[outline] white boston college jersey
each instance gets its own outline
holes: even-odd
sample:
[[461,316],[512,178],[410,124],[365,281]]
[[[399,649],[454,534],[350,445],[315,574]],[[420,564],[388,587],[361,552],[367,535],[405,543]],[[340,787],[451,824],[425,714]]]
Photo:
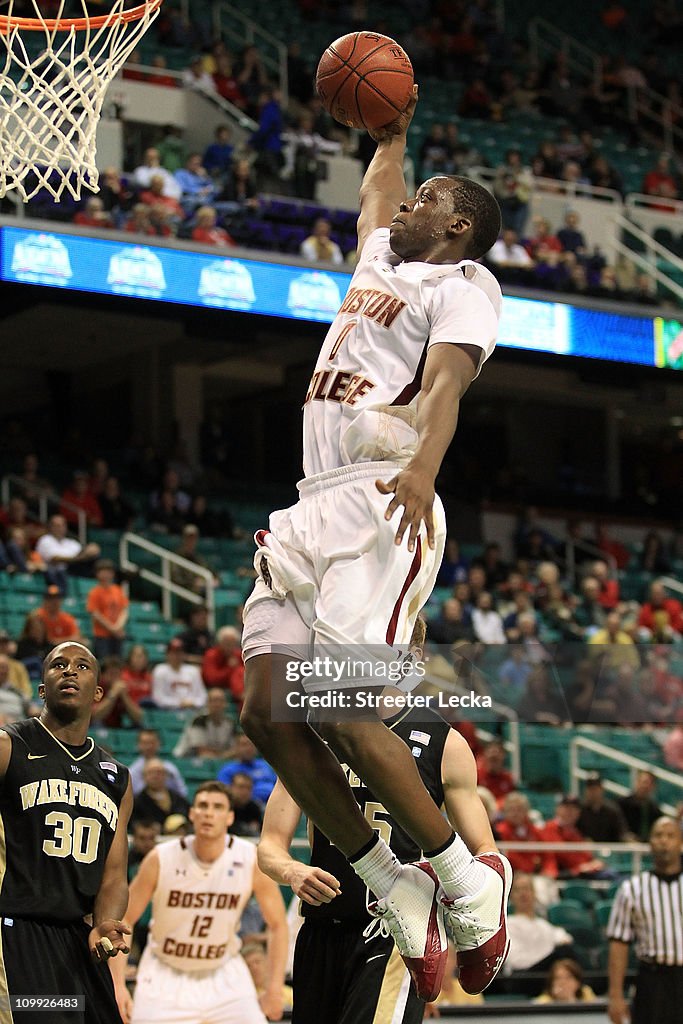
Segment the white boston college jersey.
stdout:
[[368,237],[345,299],[323,344],[306,397],[304,408],[304,474],[308,477],[340,467],[370,461],[406,462],[413,455],[417,440],[415,425],[418,395],[428,347],[438,343],[467,344],[482,348],[478,371],[495,347],[502,297],[497,280],[482,266],[468,259],[456,264],[431,264],[423,262],[403,262],[389,247],[389,228],[379,228]]
[[188,837],[159,844],[156,849],[159,859],[159,876],[153,899],[149,938],[151,952],[161,961],[176,969],[188,972],[213,970],[239,952],[240,942],[237,933],[242,912],[252,893],[256,850],[254,844],[234,836],[227,836],[225,852],[211,865],[199,861],[194,852],[194,837]]

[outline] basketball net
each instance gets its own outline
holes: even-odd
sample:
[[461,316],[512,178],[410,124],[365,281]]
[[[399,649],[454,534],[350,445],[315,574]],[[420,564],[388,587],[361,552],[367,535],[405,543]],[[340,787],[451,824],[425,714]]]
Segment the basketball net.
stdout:
[[106,15],[89,14],[87,0],[80,0],[84,17],[62,19],[65,0],[60,0],[56,19],[47,19],[40,10],[40,0],[32,0],[35,18],[13,16],[14,0],[9,1],[7,13],[0,17],[0,63],[5,50],[4,65],[0,71],[0,198],[13,190],[26,202],[44,188],[59,202],[65,189],[78,201],[83,187],[97,193],[99,174],[96,164],[96,134],[107,88],[160,11],[161,0],[150,0],[126,11],[126,0],[116,0]]

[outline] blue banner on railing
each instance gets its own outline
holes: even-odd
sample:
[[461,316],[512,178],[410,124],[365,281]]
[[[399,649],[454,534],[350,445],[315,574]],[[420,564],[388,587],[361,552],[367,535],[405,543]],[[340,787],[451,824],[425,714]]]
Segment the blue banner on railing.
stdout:
[[[3,225],[0,229],[0,279],[4,281],[229,310],[328,323],[333,320],[348,287],[351,274],[234,257],[227,252],[206,253],[161,246]],[[651,316],[635,316],[588,309],[566,303],[505,296],[498,344],[517,349],[678,369],[683,369],[683,322]]]

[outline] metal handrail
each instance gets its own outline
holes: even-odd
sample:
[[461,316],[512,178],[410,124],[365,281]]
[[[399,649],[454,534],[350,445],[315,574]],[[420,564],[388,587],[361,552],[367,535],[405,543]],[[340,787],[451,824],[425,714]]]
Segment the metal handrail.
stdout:
[[[560,179],[547,178],[540,176],[531,175],[533,189],[538,191],[545,192],[560,196],[578,197],[608,201],[616,205],[622,205],[622,198],[620,193],[615,190],[578,182],[567,182]],[[472,176],[477,177],[486,182],[493,182],[499,169],[477,165],[469,168],[468,173]]]
[[[238,107],[218,93],[200,89],[193,90],[219,107],[237,123],[243,129],[253,132],[258,129],[258,124]],[[179,88],[191,89],[186,85],[183,78],[183,72],[170,69],[135,63],[129,63],[123,66],[123,72],[127,68],[149,76],[158,76],[162,75],[177,80]],[[112,92],[112,102],[116,102],[116,93]],[[138,84],[146,84],[144,79]],[[152,85],[156,83],[146,83]]]
[[667,576],[657,577],[657,582],[661,583],[665,588],[675,591],[683,596],[683,583],[679,580],[673,577]]
[[[119,543],[119,558],[121,570],[136,571],[139,577],[160,587],[162,594],[162,615],[169,622],[172,618],[171,598],[173,594],[195,605],[205,605],[207,609],[210,629],[215,630],[215,609],[214,576],[211,571],[200,565],[148,540],[140,535],[132,532],[124,532]],[[206,585],[204,597],[174,582],[171,578],[171,564],[190,570],[195,575],[203,579]],[[160,558],[161,562],[161,575],[149,569],[140,566],[129,557],[129,550],[131,546],[136,546]]]
[[[581,540],[580,543],[581,548],[590,554],[594,554],[596,561],[601,561],[606,562],[612,575],[616,578],[618,569],[617,561],[615,557],[592,543]],[[575,579],[576,564],[575,553],[576,543],[573,539],[567,538],[565,542],[567,553],[567,557],[565,561],[565,567],[567,578]]]
[[[78,524],[77,531],[79,542],[84,546],[87,542],[87,516],[81,508],[52,494],[47,488],[35,487],[33,492],[38,499],[38,519],[42,524],[46,524],[51,514],[49,507],[49,502],[76,514]],[[0,484],[0,494],[3,505],[7,505],[11,497],[11,485],[13,484],[25,487],[27,483],[18,474],[5,474]]]
[[[628,210],[635,210],[652,208],[651,212],[668,216],[683,216],[683,200],[640,193],[628,193],[625,198],[625,205]],[[662,209],[664,205],[670,209]]]
[[[647,771],[656,777],[681,789],[683,796],[683,779],[681,775],[655,765],[631,754],[624,753],[610,746],[582,736],[576,736],[570,742],[569,750],[570,756],[570,792],[577,797],[579,790],[579,781],[591,775],[594,769],[582,769],[579,764],[579,748],[590,750],[616,762],[625,765],[634,771]],[[605,789],[619,796],[627,795],[630,791],[626,786],[606,778],[603,783]],[[669,804],[661,804],[662,809],[665,813],[676,816],[676,808]]]
[[[554,52],[559,49],[566,58],[571,67],[579,72],[587,78],[591,78],[595,85],[599,87],[602,81],[602,63],[600,55],[542,17],[534,17],[529,24],[529,39],[531,52],[536,62],[540,65],[540,52],[542,48],[550,49]],[[590,74],[585,67],[577,57],[585,58],[586,63],[590,65]],[[549,38],[545,40],[541,39],[544,32]]]
[[[648,233],[644,231],[630,219],[618,213],[613,220],[615,231],[612,244],[617,252],[624,256],[674,294],[683,303],[683,287],[667,275],[657,266],[656,257],[658,256],[675,266],[678,270],[683,271],[683,261],[672,252],[658,242]],[[644,244],[648,251],[648,257],[629,248],[619,236],[618,228],[629,233]]]
[[[279,81],[279,87],[282,94],[282,105],[286,109],[288,97],[287,47],[276,36],[264,29],[232,4],[219,0],[213,4],[213,15],[214,33],[217,38],[228,37],[250,45],[258,45],[258,40],[262,40],[277,53],[277,59],[273,59],[266,52],[262,53],[264,63],[276,73]],[[242,26],[242,36],[234,28],[235,22],[240,22]]]

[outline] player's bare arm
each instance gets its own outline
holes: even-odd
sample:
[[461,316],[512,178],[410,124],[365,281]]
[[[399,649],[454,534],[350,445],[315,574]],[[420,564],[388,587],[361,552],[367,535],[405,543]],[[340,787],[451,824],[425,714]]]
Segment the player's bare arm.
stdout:
[[293,858],[289,852],[302,812],[282,783],[278,781],[269,798],[265,811],[261,834],[257,850],[258,862],[261,871],[279,885],[289,885],[297,897],[314,907],[331,902],[341,891],[339,881],[330,873],[318,867],[305,864]]
[[441,767],[445,809],[450,822],[465,842],[470,852],[475,856],[495,850],[496,844],[485,808],[477,792],[477,773],[475,759],[466,741],[456,730],[451,729],[444,746]]
[[[131,932],[151,900],[157,885],[159,873],[159,860],[157,852],[154,848],[145,856],[135,877],[130,884],[128,892],[128,904],[125,913],[125,923]],[[126,971],[128,960],[128,953],[110,960],[110,966],[118,1007],[125,1024],[129,1023],[132,1013],[133,1001],[126,987]]]
[[285,904],[277,884],[263,873],[255,863],[253,881],[253,892],[267,928],[268,988],[259,1000],[262,1009],[269,1020],[277,1021],[282,1019],[283,1009],[283,991],[289,939]]
[[365,174],[360,191],[360,213],[357,226],[358,244],[357,252],[359,257],[369,235],[379,227],[388,227],[407,195],[403,167],[406,144],[406,135],[415,110],[418,97],[417,86],[414,86],[413,96],[404,112],[390,124],[376,131],[370,132],[373,139],[378,143],[377,150]]
[[624,997],[624,987],[629,955],[629,943],[611,939],[609,943],[608,962],[608,1016],[612,1024],[621,1024],[629,1018],[628,1005]]
[[477,346],[441,343],[430,346],[426,360],[418,406],[417,421],[418,442],[415,454],[406,467],[388,482],[377,480],[376,485],[381,494],[394,494],[384,517],[389,521],[398,509],[404,507],[395,538],[399,546],[408,530],[408,549],[413,552],[423,521],[425,526],[430,547],[435,546],[432,508],[435,496],[435,482],[444,456],[454,435],[458,420],[460,400],[473,380],[478,367],[481,351]]
[[102,880],[95,900],[93,916],[93,927],[89,936],[89,948],[95,957],[104,961],[111,957],[115,957],[119,951],[128,953],[129,949],[124,936],[130,933],[130,928],[122,920],[128,900],[127,867],[128,849],[127,828],[133,804],[132,786],[129,778],[127,789],[120,806],[116,832],[106,860]]
[[10,735],[0,729],[0,779],[4,779],[6,773],[10,762],[12,747],[12,741]]

